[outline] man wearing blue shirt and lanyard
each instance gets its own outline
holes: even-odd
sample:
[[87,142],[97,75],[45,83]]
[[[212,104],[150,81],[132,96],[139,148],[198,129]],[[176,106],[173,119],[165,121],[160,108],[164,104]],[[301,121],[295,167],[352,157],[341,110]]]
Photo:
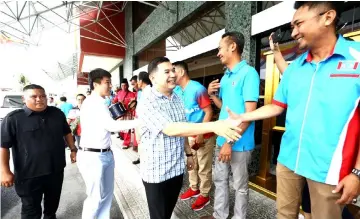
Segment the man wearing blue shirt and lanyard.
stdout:
[[[259,95],[259,86],[260,82],[259,75],[255,69],[247,64],[246,61],[241,59],[241,55],[243,50],[245,41],[243,35],[238,32],[228,32],[223,35],[219,45],[219,51],[217,56],[220,58],[221,63],[227,67],[225,74],[219,84],[217,79],[210,83],[208,89],[208,93],[218,108],[221,108],[219,120],[229,118],[226,109],[228,107],[240,114],[252,111],[256,109]],[[214,215],[203,218],[213,218],[220,219],[227,218],[229,214],[229,169],[231,165],[234,182],[233,186],[236,192],[235,197],[234,218],[241,219],[245,219],[247,211],[249,195],[248,186],[248,168],[251,158],[251,151],[255,148],[254,131],[255,127],[253,122],[241,124],[242,133],[242,138],[235,142],[228,142],[222,137],[217,138],[217,145],[215,155],[217,157],[214,172],[215,195],[214,200]],[[220,88],[218,97],[213,94]]]
[[278,219],[294,219],[298,217],[302,189],[306,179],[309,188],[311,201],[311,218],[340,219],[344,204],[349,204],[359,195],[360,187],[360,109],[359,105],[360,97],[360,43],[346,40],[340,35],[336,35],[336,24],[338,13],[338,7],[335,2],[295,2],[296,11],[291,24],[293,28],[292,37],[298,41],[300,49],[308,48],[308,50],[289,65],[284,74],[274,98],[273,102],[253,112],[239,115],[230,112],[231,117],[239,118],[246,122],[274,117],[280,114],[287,108],[286,119],[286,130],[282,138],[276,174],[277,178],[277,201]]

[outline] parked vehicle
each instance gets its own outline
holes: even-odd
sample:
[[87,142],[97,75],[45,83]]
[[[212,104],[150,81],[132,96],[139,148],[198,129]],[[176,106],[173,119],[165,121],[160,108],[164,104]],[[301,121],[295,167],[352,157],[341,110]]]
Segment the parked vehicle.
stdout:
[[17,109],[18,109],[22,108],[24,104],[23,101],[22,97],[22,93],[8,92],[0,92],[0,121],[2,121],[5,116],[9,113]]

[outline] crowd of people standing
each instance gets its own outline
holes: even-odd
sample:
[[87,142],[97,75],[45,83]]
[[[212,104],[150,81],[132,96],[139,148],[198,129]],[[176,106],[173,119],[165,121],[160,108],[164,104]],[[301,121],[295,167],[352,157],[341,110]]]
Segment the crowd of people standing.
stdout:
[[[197,212],[210,203],[209,193],[213,182],[215,186],[214,213],[203,218],[223,219],[229,217],[229,187],[230,169],[233,174],[235,194],[234,219],[246,219],[249,200],[249,175],[247,167],[251,159],[251,153],[255,147],[254,130],[254,121],[278,116],[286,110],[286,130],[282,138],[276,171],[277,185],[277,219],[298,219],[300,205],[308,204],[307,218],[324,219],[351,218],[343,207],[352,203],[360,193],[360,71],[358,67],[360,44],[346,39],[336,33],[336,23],[339,12],[335,2],[295,2],[296,11],[292,21],[292,36],[304,52],[288,66],[275,45],[270,41],[271,48],[274,52],[276,62],[283,75],[272,103],[257,109],[260,79],[257,71],[242,58],[245,42],[244,36],[239,32],[226,32],[220,40],[217,56],[226,69],[221,80],[213,80],[207,88],[191,79],[187,64],[181,61],[172,63],[167,57],[157,57],[149,63],[147,72],[142,72],[130,80],[134,90],[130,92],[128,81],[124,79],[116,94],[112,93],[111,74],[104,69],[95,69],[89,73],[90,96],[77,95],[77,108],[72,108],[63,97],[60,109],[48,105],[45,89],[38,85],[29,85],[24,88],[24,108],[9,113],[1,123],[1,185],[7,187],[14,186],[22,202],[21,218],[42,218],[41,200],[44,200],[44,218],[55,218],[61,192],[65,162],[64,140],[71,151],[70,156],[72,162],[77,164],[86,186],[87,197],[83,204],[82,219],[110,219],[110,210],[114,189],[114,173],[115,161],[111,149],[111,133],[120,133],[119,138],[123,138],[123,148],[139,149],[140,172],[146,194],[151,219],[169,219],[179,198],[183,200],[194,198],[192,209]],[[118,103],[125,107],[126,115],[114,119],[109,112],[109,105]],[[185,170],[189,172],[190,187],[180,195]],[[221,110],[218,120],[212,121],[212,103]],[[13,151],[14,173],[9,168],[9,148]],[[215,155],[215,167],[211,166]]]

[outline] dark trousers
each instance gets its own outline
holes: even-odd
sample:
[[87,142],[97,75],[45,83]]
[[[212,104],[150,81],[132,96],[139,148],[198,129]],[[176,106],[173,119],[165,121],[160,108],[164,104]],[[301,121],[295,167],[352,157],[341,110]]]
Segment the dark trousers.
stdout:
[[21,219],[41,219],[42,214],[42,210],[41,203],[44,195],[44,219],[56,219],[56,212],[58,208],[62,188],[63,178],[63,172],[61,172],[19,181],[15,183],[15,189],[22,202]]
[[183,175],[178,176],[160,183],[148,183],[143,181],[145,188],[147,199],[150,215],[150,219],[170,219],[174,208],[176,204],[182,185],[183,181]]

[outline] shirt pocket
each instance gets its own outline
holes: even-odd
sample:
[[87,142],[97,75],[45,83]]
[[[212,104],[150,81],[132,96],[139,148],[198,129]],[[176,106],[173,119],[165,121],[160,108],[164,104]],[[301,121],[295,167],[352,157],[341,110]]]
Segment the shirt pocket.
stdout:
[[36,132],[40,131],[40,124],[38,123],[25,123],[22,129],[23,134],[27,136],[31,136],[35,134]]
[[42,140],[44,137],[39,123],[35,122],[37,123],[27,123],[23,126],[22,131],[22,135],[21,139],[23,142],[21,143],[25,146],[25,150],[28,152],[35,149],[31,147],[37,146],[37,148],[42,144]]

